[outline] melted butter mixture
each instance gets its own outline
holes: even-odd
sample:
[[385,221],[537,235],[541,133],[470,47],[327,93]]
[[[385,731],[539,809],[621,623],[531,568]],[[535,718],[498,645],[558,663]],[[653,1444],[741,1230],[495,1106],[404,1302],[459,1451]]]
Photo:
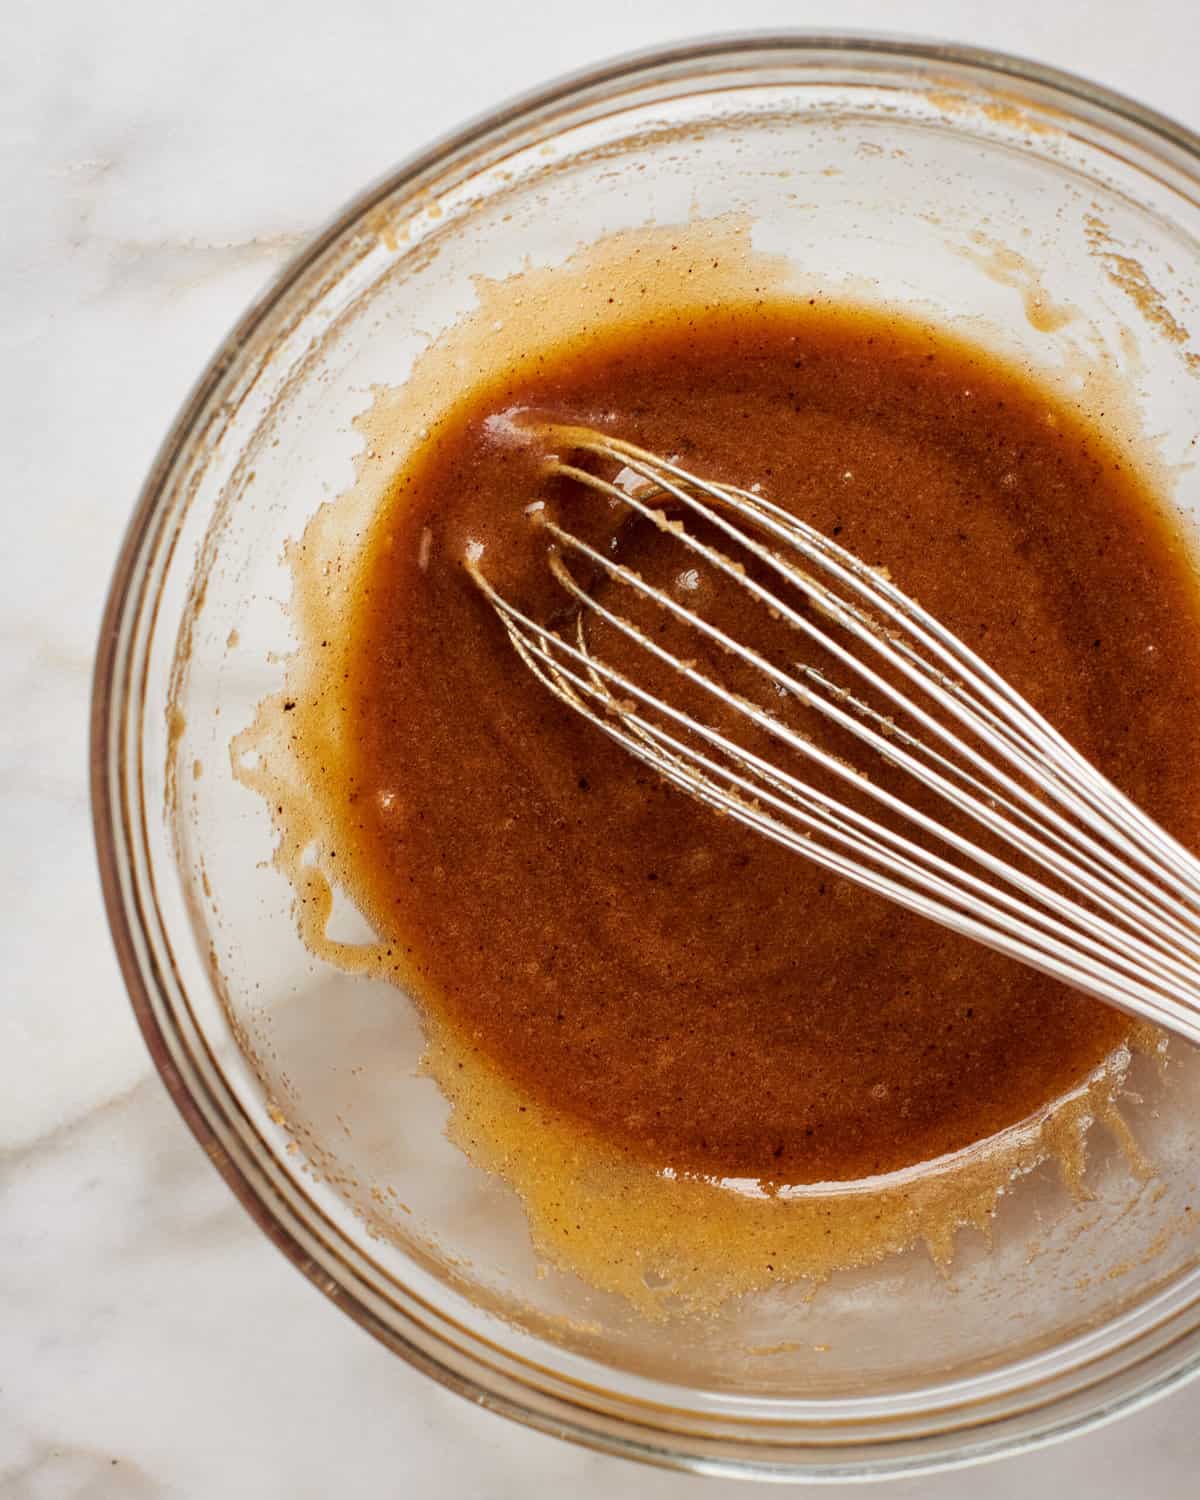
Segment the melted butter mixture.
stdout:
[[[357,549],[336,648],[323,641],[257,727],[257,744],[287,740],[310,815],[280,823],[309,941],[319,948],[334,876],[380,937],[366,957],[325,945],[337,960],[391,975],[416,995],[431,1039],[430,1066],[453,1104],[454,1138],[522,1191],[541,1250],[652,1312],[869,1260],[923,1238],[945,1255],[956,1224],[984,1220],[1006,1182],[1053,1151],[1077,1171],[1085,1122],[1112,1109],[1130,1028],[1125,1017],[840,880],[675,792],[547,694],[521,664],[462,564],[473,543],[495,585],[548,616],[561,604],[545,568],[546,540],[524,511],[542,499],[766,651],[776,627],[686,568],[661,533],[641,537],[620,513],[545,476],[537,447],[511,441],[498,415],[520,407],[555,421],[594,423],[709,476],[763,491],[892,576],[995,666],[1118,784],[1187,844],[1200,844],[1200,807],[1191,747],[1200,733],[1200,606],[1190,568],[1151,494],[1115,446],[1027,377],[971,345],[897,316],[782,297],[675,309],[549,346],[460,395],[374,509]],[[316,838],[325,875],[301,866],[300,849]],[[281,782],[263,770],[250,779],[276,801]]]

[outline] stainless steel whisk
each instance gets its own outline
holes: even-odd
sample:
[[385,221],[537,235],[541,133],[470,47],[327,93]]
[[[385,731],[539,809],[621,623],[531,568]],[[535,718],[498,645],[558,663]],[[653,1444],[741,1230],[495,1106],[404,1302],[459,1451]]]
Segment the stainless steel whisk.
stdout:
[[[565,528],[545,510],[530,509],[549,540],[548,566],[577,607],[571,629],[541,623],[501,596],[486,578],[482,553],[467,557],[470,574],[497,612],[521,660],[553,694],[679,788],[771,839],[864,887],[1114,1005],[1200,1043],[1200,862],[1128,799],[991,668],[881,572],[756,492],[703,479],[672,462],[591,428],[544,427],[537,433],[562,455],[548,459],[548,468],[632,509],[838,662],[848,675],[840,684],[811,664],[781,668],[624,564]],[[1023,857],[1019,864],[875,783],[864,766],[850,765],[688,659],[675,655],[578,579],[573,562],[629,594],[640,596],[766,679],[779,693],[846,730],[868,752],[907,773]],[[768,735],[795,768],[759,756],[593,652],[586,623],[597,618]],[[910,827],[916,839],[804,779],[803,762],[815,764]],[[582,467],[576,456],[620,465],[622,484]],[[885,714],[858,695],[866,689],[887,701]],[[688,521],[722,537],[719,546],[696,535]]]

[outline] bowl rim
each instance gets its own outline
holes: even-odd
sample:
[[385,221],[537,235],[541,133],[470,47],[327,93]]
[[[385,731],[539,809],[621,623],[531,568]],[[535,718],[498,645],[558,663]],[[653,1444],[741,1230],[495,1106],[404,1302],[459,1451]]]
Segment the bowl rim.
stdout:
[[[1151,1351],[1146,1378],[1124,1392],[1016,1435],[993,1428],[1012,1419],[1006,1413],[958,1428],[959,1446],[938,1452],[906,1451],[904,1435],[871,1442],[872,1458],[806,1465],[803,1443],[790,1443],[787,1458],[763,1458],[747,1443],[736,1457],[706,1455],[682,1433],[663,1431],[650,1443],[620,1416],[591,1425],[580,1421],[571,1403],[520,1400],[498,1370],[489,1386],[483,1362],[475,1359],[472,1377],[396,1332],[352,1289],[334,1284],[224,1145],[174,1059],[153,998],[158,976],[148,972],[140,935],[144,920],[127,878],[121,788],[126,770],[122,726],[131,688],[130,626],[140,613],[147,579],[140,563],[156,539],[169,481],[229,374],[264,323],[314,266],[381,203],[517,125],[593,94],[654,79],[672,71],[727,63],[741,55],[809,62],[838,53],[879,65],[946,66],[1004,86],[1029,86],[1053,97],[1067,112],[1082,107],[1182,155],[1200,187],[1200,134],[1126,96],[1060,69],[994,50],[907,36],[850,30],[832,32],[798,29],[722,33],[626,53],[510,98],[407,157],[351,199],[285,263],[226,334],[189,392],[154,456],[120,545],[99,629],[92,682],[89,742],[90,797],[101,890],[115,952],[137,1021],[157,1073],[191,1132],[260,1230],[338,1307],[414,1366],[466,1397],[533,1427],[603,1451],[662,1465],[734,1477],[837,1480],[925,1473],[1029,1449],[1102,1424],[1200,1373],[1200,1343],[1165,1373],[1158,1366],[1163,1350]],[[1057,1397],[1033,1409],[1052,1415]],[[210,1097],[209,1108],[223,1115],[221,1103]],[[1087,1388],[1102,1391],[1109,1374]]]

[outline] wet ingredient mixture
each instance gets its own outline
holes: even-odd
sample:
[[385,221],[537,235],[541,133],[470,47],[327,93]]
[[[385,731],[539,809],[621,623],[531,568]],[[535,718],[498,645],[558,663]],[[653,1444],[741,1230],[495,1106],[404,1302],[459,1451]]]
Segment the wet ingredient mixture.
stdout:
[[[340,680],[327,682],[345,726],[341,764],[325,768],[336,869],[430,1017],[525,1099],[626,1160],[709,1178],[753,1179],[768,1186],[853,1180],[929,1161],[1011,1127],[1075,1086],[1120,1043],[1128,1024],[1119,1014],[840,880],[678,794],[556,701],[527,673],[462,565],[468,544],[481,545],[490,579],[546,614],[563,603],[546,578],[546,540],[525,514],[532,500],[574,506],[579,523],[621,543],[623,518],[599,501],[548,489],[536,446],[511,441],[509,412],[598,425],[715,479],[754,485],[892,576],[995,666],[1124,789],[1188,844],[1200,843],[1193,747],[1200,736],[1200,604],[1185,556],[1151,496],[1114,446],[1019,373],[969,345],[914,323],[842,307],[782,301],[658,319],[546,351],[535,373],[470,390],[395,483],[364,544]],[[739,630],[753,644],[759,624],[748,615]]]

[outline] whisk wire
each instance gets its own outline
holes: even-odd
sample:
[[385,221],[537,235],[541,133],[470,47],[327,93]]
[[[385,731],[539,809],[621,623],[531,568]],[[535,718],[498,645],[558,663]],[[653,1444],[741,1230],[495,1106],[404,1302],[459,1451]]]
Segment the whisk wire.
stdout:
[[[832,702],[811,694],[791,675],[762,658],[637,574],[546,518],[539,522],[562,547],[577,552],[615,581],[627,585],[761,673],[781,688],[864,742],[887,761],[902,768],[1020,850],[1092,897],[1112,904],[1128,917],[1135,931],[1144,923],[1177,937],[1186,937],[1187,927],[1058,853],[1059,838],[1034,838],[996,811],[994,793],[986,800],[965,793],[894,745],[894,736],[870,730]],[[743,712],[758,725],[843,779],[853,777],[858,787],[940,838],[955,840],[945,826],[919,815],[911,805],[876,788],[856,772],[743,699]],[[595,613],[677,670],[678,659],[662,651],[625,619],[605,610],[551,557],[550,568],[582,607]],[[681,531],[677,538],[712,565],[761,597],[761,589],[719,553]],[[1054,835],[1062,825],[1097,858],[1129,879],[1136,879],[1114,857],[1066,823],[1055,811],[1034,800],[1033,804],[1044,816],[1050,812]],[[738,701],[693,668],[683,675],[728,703]],[[806,630],[809,624],[778,600],[772,606],[785,620],[799,619]],[[958,840],[959,851],[977,860],[984,857],[977,845]],[[656,513],[640,501],[632,500],[633,509],[650,517]],[[856,702],[850,695],[831,686],[834,697]],[[966,751],[956,736],[946,736],[952,746]],[[572,477],[595,478],[584,471],[570,470]],[[611,487],[601,480],[592,486],[607,493]],[[1011,867],[1005,867],[1006,877],[1013,878]]]
[[[773,796],[729,768],[702,755],[622,706],[620,720],[636,733],[629,733],[573,696],[566,684],[589,693],[589,684],[555,658],[553,653],[515,630],[510,633],[516,649],[536,676],[554,693],[670,781],[721,812],[729,814],[768,837],[906,907],[1060,978],[1117,1003],[1137,999],[1142,1014],[1165,1025],[1172,1013],[1164,1008],[1161,995],[1138,982],[1139,969],[1120,949],[1086,941],[1082,944],[1128,976],[1099,988],[1084,969],[1070,961],[1077,937],[1068,926],[1007,897],[884,829],[876,829],[929,863],[936,863],[1044,927],[1066,934],[1067,944],[1030,940],[1027,922],[1008,922],[985,901],[975,903],[977,909],[1000,919],[992,926],[970,916],[953,884],[932,879],[915,861],[890,857],[867,839],[856,838],[832,817],[821,817]],[[836,854],[761,812],[762,800],[869,859],[915,875],[918,884],[907,887]],[[708,778],[686,768],[690,763],[705,768],[754,800],[733,800]],[[661,710],[672,713],[672,707],[642,692],[637,685],[606,669],[623,689],[636,693]],[[525,617],[523,623],[574,655],[579,654]],[[921,895],[922,884],[959,902],[955,906]],[[608,706],[613,701],[605,690],[594,695]],[[732,742],[713,736],[732,751],[743,753]],[[856,816],[850,808],[838,809],[847,820]]]
[[[642,483],[632,491],[575,462],[552,457],[549,470],[628,506],[850,671],[861,685],[937,742],[933,744],[810,664],[777,665],[542,510],[535,517],[548,537],[550,571],[576,607],[574,644],[497,593],[474,555],[466,564],[525,665],[548,690],[676,787],[780,844],[879,895],[1200,1043],[1200,862],[1113,786],[999,674],[882,573],[758,493],[697,477],[673,462],[591,429],[552,426],[541,434],[550,445],[623,467]],[[913,805],[658,641],[595,593],[600,578],[647,601],[770,684],[782,699],[818,713],[870,753],[908,775],[1067,888],[1073,896]],[[591,618],[603,623],[789,753],[797,753],[848,789],[949,848],[951,859],[755,752],[596,655],[584,623]],[[812,607],[812,618],[663,508],[669,504],[703,523]],[[857,646],[921,694],[976,744],[878,670]],[[567,563],[572,555],[590,566],[594,583],[584,586]]]
[[[1157,873],[1162,865],[1137,837],[1123,838],[1110,819],[1147,839],[1175,874],[1186,874],[1199,894],[1200,879],[1191,856],[1096,772],[1040,715],[976,654],[880,573],[830,539],[753,492],[704,480],[621,441],[570,428],[554,430],[596,456],[618,457],[630,470],[704,519],[806,594],[816,606],[870,649],[900,668],[912,683],[1012,762],[1028,778],[1142,866]],[[866,663],[793,611],[785,611],[788,620],[904,711],[1022,799],[1032,802],[1041,818],[1059,816],[982,755],[869,668]],[[738,502],[764,530],[831,574],[964,677],[948,679],[902,639],[881,630],[876,620],[849,606],[816,579],[789,566],[781,557],[731,522],[722,510]],[[682,530],[677,534],[685,546],[775,610],[782,602],[703,542]],[[661,526],[661,513],[589,471],[559,463],[559,471],[624,502]],[[1020,742],[1020,725],[1042,750],[1040,757]],[[1058,761],[1065,753],[1075,778],[1062,776]],[[1061,819],[1066,835],[1078,838],[1081,831]],[[1003,716],[1005,708],[1019,721],[1015,732]],[[1098,845],[1088,845],[1093,857],[1105,857]],[[715,510],[698,499],[701,494],[716,502]],[[657,463],[667,477],[654,475]],[[989,706],[999,699],[999,713]]]
[[[748,700],[740,699],[690,664],[681,661],[613,612],[583,591],[558,558],[551,558],[551,569],[579,604],[636,641],[640,646],[727,704],[738,704],[749,719],[844,778],[854,780],[881,803],[897,811],[1025,892],[1032,900],[1063,900],[1048,886],[975,845],[888,792],[862,779],[861,774],[819,749]],[[1177,958],[1164,957],[1134,933],[1126,933],[1123,940],[1164,972],[1190,973],[1193,984],[1200,973],[1200,965],[1191,966]],[[802,787],[806,796],[816,796],[814,789],[783,775],[767,762],[722,737],[722,745],[756,768],[761,776],[776,783]],[[1072,903],[1071,912],[1088,932],[1111,932],[1113,927],[1085,908]],[[960,880],[971,879],[973,884],[997,897],[1000,890],[978,881],[959,868],[942,861],[938,862]],[[688,720],[690,728],[712,743],[715,732],[697,721]],[[932,863],[935,857],[920,846],[904,840],[907,847]],[[876,837],[889,833],[886,826],[864,819]],[[591,657],[593,672],[610,673],[611,668],[597,666]],[[636,685],[622,678],[622,687]],[[1024,907],[1026,917],[1035,909]]]

